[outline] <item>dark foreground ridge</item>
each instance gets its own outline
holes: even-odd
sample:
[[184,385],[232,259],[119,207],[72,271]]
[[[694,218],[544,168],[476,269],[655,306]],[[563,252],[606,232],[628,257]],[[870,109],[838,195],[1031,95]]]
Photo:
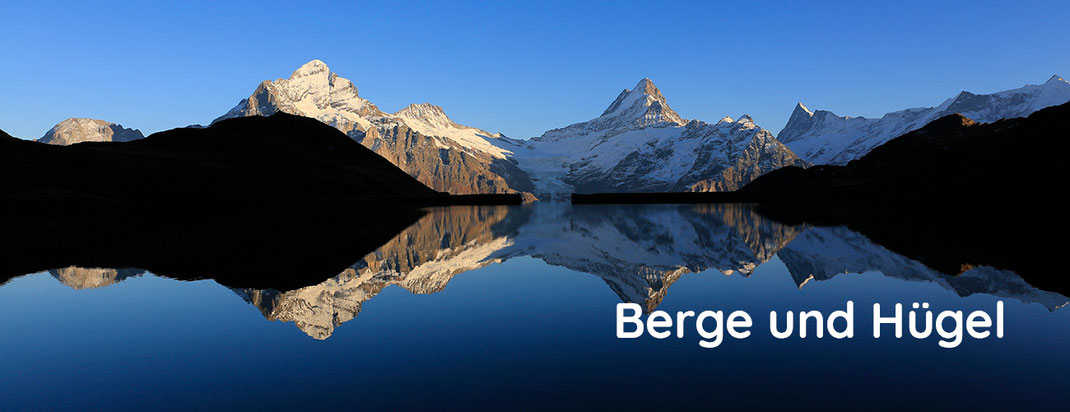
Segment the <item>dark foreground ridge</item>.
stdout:
[[84,143],[67,146],[55,146],[9,138],[0,139],[0,196],[15,203],[20,212],[45,215],[92,214],[104,210],[174,209],[183,213],[221,213],[220,204],[269,209],[274,202],[327,201],[333,200],[415,205],[485,202],[498,203],[518,203],[521,197],[508,195],[455,197],[433,191],[386,160],[335,129],[313,119],[278,113],[269,117],[249,117],[226,120],[205,128],[180,128],[154,134],[144,139],[130,142]]
[[212,278],[228,286],[247,287],[293,288],[314,284],[335,275],[387,241],[425,213],[421,207],[460,204],[519,204],[523,198],[511,194],[454,196],[434,191],[340,132],[313,119],[280,113],[267,117],[252,117],[224,120],[204,129],[188,128],[166,131],[132,142],[82,143],[69,146],[56,146],[16,139],[0,131],[0,203],[5,207],[0,217],[0,249],[5,257],[0,264],[0,282],[13,276],[72,265],[91,267],[136,267],[179,279]]
[[213,279],[224,286],[289,290],[316,284],[336,275],[391,239],[426,213],[421,209],[357,204],[321,203],[290,208],[274,206],[271,214],[238,211],[212,216],[177,215],[170,219],[122,216],[88,219],[20,220],[4,219],[0,224],[0,249],[5,257],[0,262],[0,284],[14,277],[67,266],[144,269],[158,275],[183,280]]

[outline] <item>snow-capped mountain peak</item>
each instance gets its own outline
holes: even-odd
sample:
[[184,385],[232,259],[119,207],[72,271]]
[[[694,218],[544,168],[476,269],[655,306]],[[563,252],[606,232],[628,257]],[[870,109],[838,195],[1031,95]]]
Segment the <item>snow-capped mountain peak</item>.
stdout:
[[618,96],[602,114],[604,116],[617,113],[624,109],[628,108],[638,102],[642,102],[645,106],[649,106],[656,101],[667,106],[664,97],[649,78],[643,78],[636,86],[631,89],[624,89]]
[[262,82],[253,95],[243,100],[227,113],[212,122],[235,117],[260,115],[265,116],[273,114],[278,111],[314,118],[335,127],[348,134],[353,135],[355,131],[361,134],[374,127],[369,118],[384,115],[379,109],[369,101],[359,96],[357,87],[350,81],[333,73],[325,63],[319,60],[312,60],[295,70],[289,78]]
[[597,138],[607,138],[631,130],[635,130],[651,127],[677,127],[686,125],[687,121],[682,118],[670,107],[661,92],[649,78],[643,78],[633,89],[624,89],[599,117],[591,120],[548,131],[534,140],[550,141],[579,136],[593,136]]
[[670,108],[665,98],[660,91],[649,78],[642,78],[633,89],[624,89],[614,101],[602,114],[599,118],[616,118],[624,121],[631,122],[640,127],[662,123],[674,123],[681,126],[686,123],[677,113]]

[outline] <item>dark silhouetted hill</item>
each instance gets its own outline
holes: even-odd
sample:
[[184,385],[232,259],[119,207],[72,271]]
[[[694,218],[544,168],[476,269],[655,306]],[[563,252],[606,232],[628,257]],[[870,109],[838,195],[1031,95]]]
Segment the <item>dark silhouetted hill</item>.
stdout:
[[85,143],[64,147],[6,138],[0,146],[0,196],[18,205],[23,213],[75,214],[100,208],[112,208],[132,212],[155,208],[185,213],[193,211],[222,212],[223,205],[260,206],[281,202],[334,199],[399,202],[433,198],[439,195],[376,154],[334,129],[315,120],[280,113],[269,117],[253,117],[228,120],[203,129],[185,128],[156,133],[144,139],[130,142]]

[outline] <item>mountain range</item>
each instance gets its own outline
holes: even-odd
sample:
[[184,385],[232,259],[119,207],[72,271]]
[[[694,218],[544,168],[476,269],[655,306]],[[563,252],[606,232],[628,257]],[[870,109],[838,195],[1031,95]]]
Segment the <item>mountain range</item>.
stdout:
[[[799,103],[783,129],[776,136],[756,124],[750,116],[726,117],[712,123],[686,119],[669,106],[667,99],[650,79],[642,79],[635,87],[623,90],[597,118],[555,129],[529,139],[516,139],[452,121],[441,107],[428,103],[413,104],[389,114],[359,95],[356,84],[332,71],[323,61],[313,60],[296,69],[290,77],[263,81],[253,92],[211,124],[227,119],[284,113],[313,118],[344,133],[432,189],[455,194],[494,193],[521,193],[528,199],[565,199],[572,193],[620,192],[722,192],[736,190],[768,172],[791,166],[805,168],[815,164],[841,165],[859,158],[884,143],[952,113],[960,113],[980,123],[1025,116],[1040,109],[1070,101],[1070,83],[1055,75],[1043,84],[983,95],[963,92],[935,107],[900,110],[877,119],[838,116],[825,110],[812,111]],[[80,142],[129,141],[143,138],[141,132],[101,120],[70,118],[58,124],[38,141],[62,146]]]
[[947,115],[958,113],[977,122],[990,123],[999,120],[1026,116],[1038,110],[1070,101],[1070,83],[1057,75],[1040,85],[1027,85],[1021,88],[980,95],[964,91],[934,107],[907,109],[888,113],[879,118],[839,116],[829,111],[821,110],[814,111],[798,103],[784,128],[778,133],[777,138],[802,158],[815,164],[843,165],[868,153],[874,148],[894,138],[920,128],[937,119]]
[[993,204],[1005,202],[1011,205],[1026,201],[1036,203],[1033,208],[1049,207],[1060,197],[1061,187],[1054,179],[1064,173],[1063,157],[1070,144],[1066,139],[1070,124],[1070,103],[1040,109],[1028,116],[981,123],[958,113],[946,115],[910,132],[879,145],[863,156],[843,166],[825,165],[807,169],[788,167],[762,176],[740,190],[740,194],[767,199],[836,199],[931,202],[945,200]]

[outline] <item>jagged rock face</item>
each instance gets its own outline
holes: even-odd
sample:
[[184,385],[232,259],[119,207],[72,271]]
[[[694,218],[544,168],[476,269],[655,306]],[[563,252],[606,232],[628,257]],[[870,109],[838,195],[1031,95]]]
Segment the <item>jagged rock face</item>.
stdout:
[[844,117],[825,110],[811,111],[800,103],[795,108],[788,122],[777,138],[802,158],[815,164],[843,165],[866,154],[875,147],[891,139],[922,127],[930,122],[947,115],[957,113],[977,121],[987,123],[1002,119],[1026,116],[1045,107],[1062,104],[1070,101],[1070,83],[1056,75],[1041,85],[1031,85],[986,95],[978,95],[964,91],[935,107],[908,109],[889,113],[878,119],[870,119],[862,117]]
[[[765,173],[787,166],[796,166],[805,167],[810,165],[797,157],[792,151],[782,144],[767,130],[756,127],[749,117],[745,116],[735,123],[725,122],[711,125],[696,121],[689,123],[682,136],[683,139],[697,139],[703,142],[695,152],[696,159],[690,170],[675,183],[674,188],[703,192],[714,191],[730,191],[735,190]],[[729,139],[724,139],[720,137],[728,135]]]
[[295,323],[298,328],[313,338],[325,339],[331,335],[336,327],[354,318],[360,312],[362,304],[390,285],[398,285],[413,293],[426,294],[441,291],[455,275],[499,261],[493,254],[511,245],[511,241],[499,226],[508,214],[508,207],[453,207],[433,209],[428,215],[383,246],[337,276],[317,285],[289,291],[246,289],[234,289],[235,293],[258,308],[264,316],[270,320]]
[[145,273],[145,270],[135,269],[86,268],[74,266],[65,268],[50,270],[49,274],[63,284],[77,290],[97,288],[108,286],[132,277],[139,276]]
[[369,133],[359,140],[364,146],[368,147],[434,190],[458,194],[531,192],[533,186],[525,173],[517,168],[513,159],[488,157],[478,154],[472,155],[454,146],[444,147],[438,138],[419,133],[405,124],[399,124],[375,130],[375,133]]
[[262,82],[250,97],[213,122],[232,117],[269,115],[279,111],[314,118],[342,131],[384,157],[431,188],[456,194],[529,192],[532,186],[526,174],[517,167],[510,151],[500,148],[496,140],[505,139],[502,135],[458,124],[449,119],[441,107],[428,104],[411,105],[393,114],[383,112],[369,101],[359,96],[357,88],[352,82],[333,73],[322,61],[314,60],[296,70],[290,78]]
[[77,118],[69,118],[57,124],[42,137],[38,141],[46,144],[67,145],[84,142],[124,142],[145,138],[139,130],[124,128],[120,125],[97,119]]
[[769,132],[756,126],[751,118],[745,115],[736,120],[727,117],[714,124],[697,121],[686,121],[670,108],[665,98],[649,79],[643,79],[635,88],[623,91],[599,118],[549,131],[537,138],[521,143],[513,150],[521,169],[528,172],[535,184],[535,194],[541,197],[563,198],[572,193],[617,192],[710,191],[734,190],[760,175],[784,166],[794,165],[804,167],[810,165],[799,159]]

